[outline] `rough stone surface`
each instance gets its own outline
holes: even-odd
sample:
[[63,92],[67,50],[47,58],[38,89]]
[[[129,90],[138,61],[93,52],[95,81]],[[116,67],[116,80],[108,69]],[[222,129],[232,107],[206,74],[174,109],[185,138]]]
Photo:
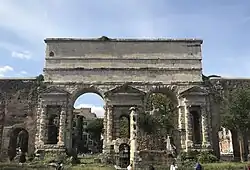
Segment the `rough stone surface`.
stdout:
[[[121,115],[125,115],[129,117],[131,107],[144,108],[148,96],[154,92],[160,92],[169,95],[177,104],[178,116],[177,121],[178,140],[177,147],[181,150],[197,149],[192,139],[192,124],[190,110],[193,106],[200,106],[200,111],[202,144],[198,149],[204,149],[210,148],[217,149],[218,141],[216,141],[216,135],[220,127],[220,100],[227,98],[228,90],[242,86],[250,87],[250,80],[246,79],[230,79],[218,78],[209,80],[207,85],[202,79],[201,49],[202,41],[194,39],[185,39],[175,40],[171,39],[163,40],[164,39],[155,40],[107,39],[46,39],[46,52],[44,74],[46,89],[37,93],[36,83],[35,79],[0,79],[0,139],[1,153],[5,152],[8,145],[10,132],[15,128],[25,128],[29,133],[29,152],[33,152],[35,147],[38,151],[63,151],[72,149],[72,126],[73,106],[76,99],[82,94],[88,92],[93,92],[99,94],[105,101],[104,134],[104,154],[111,153],[114,151],[114,146],[119,138],[119,119]],[[52,105],[60,107],[59,118],[59,142],[54,145],[46,145],[49,109]],[[132,157],[135,162],[138,158],[135,145],[136,141],[130,142],[131,148],[134,153]],[[118,141],[126,141],[129,139],[121,139]]]
[[38,96],[36,80],[35,78],[22,78],[18,79],[0,79],[0,95],[1,93],[0,102],[1,109],[0,112],[0,142],[1,154],[7,155],[7,149],[9,145],[9,138],[12,132],[16,129],[24,129],[28,131],[29,135],[29,142],[28,153],[33,153],[35,148],[34,147],[36,130],[36,126],[37,100],[37,96]]

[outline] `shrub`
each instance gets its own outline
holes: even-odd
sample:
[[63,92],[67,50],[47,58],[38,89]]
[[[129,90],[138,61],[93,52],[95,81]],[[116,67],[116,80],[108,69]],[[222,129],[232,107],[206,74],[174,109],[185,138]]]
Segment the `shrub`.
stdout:
[[209,151],[204,151],[206,152],[202,152],[197,155],[197,159],[198,159],[200,163],[214,163],[218,161],[218,159],[213,153]]
[[218,161],[218,158],[212,153],[214,152],[208,151],[204,151],[200,152],[195,150],[195,151],[184,152],[180,153],[179,157],[178,158],[178,162],[196,162],[197,160],[202,163],[214,163]]

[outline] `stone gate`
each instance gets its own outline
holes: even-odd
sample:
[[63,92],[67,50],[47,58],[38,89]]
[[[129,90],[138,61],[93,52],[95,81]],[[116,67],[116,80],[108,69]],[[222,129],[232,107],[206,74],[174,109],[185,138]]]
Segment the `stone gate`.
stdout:
[[[44,78],[45,90],[37,90],[37,79],[1,79],[0,122],[0,144],[9,139],[8,134],[12,132],[8,129],[6,117],[11,115],[8,108],[14,105],[22,105],[22,108],[15,107],[15,113],[26,108],[24,124],[17,123],[19,129],[26,129],[29,134],[29,146],[38,150],[52,151],[51,150],[63,151],[72,149],[72,129],[73,107],[75,100],[81,95],[88,92],[92,92],[101,96],[105,102],[104,131],[104,142],[103,149],[104,153],[116,152],[121,144],[127,144],[130,148],[130,159],[134,161],[136,153],[137,116],[140,111],[144,111],[146,102],[150,94],[160,92],[169,96],[173,101],[178,112],[176,119],[176,135],[175,143],[178,151],[194,149],[216,149],[217,144],[215,139],[217,132],[215,127],[219,127],[219,112],[213,92],[220,94],[228,86],[228,82],[223,88],[212,88],[204,83],[202,76],[202,54],[201,50],[202,40],[192,39],[110,39],[106,37],[96,39],[49,38],[45,40],[46,48],[45,66],[43,74]],[[131,126],[130,131],[130,138],[120,138],[119,129],[119,117],[125,115],[130,119]],[[209,81],[215,86],[219,86],[223,82],[222,78]],[[50,137],[56,123],[59,126],[57,130],[57,138]],[[238,84],[233,80],[226,80],[232,84]],[[8,146],[2,144],[1,149],[5,150]]]
[[[98,94],[105,100],[104,141],[104,152],[110,152],[114,147],[114,143],[119,137],[119,116],[126,114],[129,116],[131,107],[135,107],[137,111],[144,109],[147,98],[151,93],[160,92],[169,96],[175,101],[178,112],[178,116],[176,119],[178,132],[178,143],[176,144],[179,150],[187,150],[194,147],[203,148],[211,147],[210,117],[209,106],[209,98],[208,93],[203,86],[202,73],[202,55],[201,50],[202,40],[190,39],[157,39],[153,40],[147,39],[143,40],[133,39],[110,39],[105,37],[100,39],[90,39],[50,38],[46,39],[46,52],[44,73],[44,77],[47,88],[40,97],[39,102],[38,116],[36,145],[36,149],[61,149],[65,148],[70,149],[72,146],[72,131],[71,127],[73,106],[76,99],[81,95],[88,92],[93,92]],[[48,143],[48,131],[46,128],[49,121],[47,113],[52,109],[58,115],[59,126],[60,124],[58,142],[52,145]],[[193,129],[195,121],[199,121],[200,132],[197,134],[193,134]],[[197,143],[194,139],[193,135],[200,135],[202,140]],[[191,116],[198,115],[194,118]]]

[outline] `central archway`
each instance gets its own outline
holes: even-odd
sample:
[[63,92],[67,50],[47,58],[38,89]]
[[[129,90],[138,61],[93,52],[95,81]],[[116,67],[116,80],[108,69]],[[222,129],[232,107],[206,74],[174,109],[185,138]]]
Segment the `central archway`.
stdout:
[[[171,139],[171,145],[173,146],[174,150],[179,151],[180,147],[179,138],[180,138],[178,128],[178,121],[179,117],[178,112],[178,101],[175,89],[171,89],[168,87],[157,87],[150,90],[147,94],[145,102],[145,108],[146,112],[140,116],[140,128],[143,128],[145,133],[141,134],[141,149],[158,150],[166,150],[166,141],[169,135]],[[152,128],[146,128],[150,126]],[[145,126],[145,129],[142,127]]]
[[102,151],[102,136],[103,128],[104,106],[104,102],[103,98],[100,93],[95,90],[87,89],[89,90],[83,90],[76,93],[72,100],[73,104],[72,123],[72,146],[75,151],[79,154],[86,153],[98,153]]

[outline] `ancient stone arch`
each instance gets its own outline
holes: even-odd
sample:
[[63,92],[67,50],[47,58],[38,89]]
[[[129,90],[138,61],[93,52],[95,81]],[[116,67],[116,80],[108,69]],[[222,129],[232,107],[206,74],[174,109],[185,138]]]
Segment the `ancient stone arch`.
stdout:
[[[46,50],[43,88],[37,78],[30,78],[0,79],[0,154],[5,153],[8,146],[7,131],[21,122],[29,134],[29,152],[34,151],[34,147],[38,150],[49,151],[53,150],[62,151],[72,148],[72,120],[73,104],[78,96],[87,92],[98,93],[105,100],[104,135],[104,153],[110,153],[114,150],[113,145],[119,136],[117,132],[117,119],[121,113],[129,114],[131,123],[130,148],[131,152],[130,159],[135,159],[137,126],[135,117],[145,109],[145,102],[150,94],[154,92],[161,92],[167,94],[175,101],[178,114],[177,130],[179,135],[179,149],[185,151],[196,149],[203,149],[212,148],[218,151],[218,137],[217,133],[220,127],[220,113],[221,101],[226,101],[229,91],[239,87],[250,87],[250,79],[227,79],[219,77],[203,81],[201,58],[201,50],[202,40],[191,39],[111,39],[105,37],[97,39],[90,39],[50,38],[45,40]],[[58,134],[55,144],[47,144],[48,136],[48,118],[51,114],[56,115]],[[200,140],[198,145],[193,138],[193,120],[191,112],[196,111],[200,122]]]
[[[208,94],[203,90],[203,86],[201,60],[201,40],[147,40],[113,39],[109,41],[104,41],[101,39],[52,39],[45,39],[46,47],[46,52],[44,74],[45,84],[47,84],[47,88],[40,96],[38,113],[37,131],[36,148],[39,150],[45,150],[53,147],[45,143],[48,137],[47,130],[48,117],[53,110],[59,121],[57,125],[58,131],[58,141],[54,144],[53,148],[60,150],[72,148],[72,117],[73,105],[76,99],[83,93],[92,92],[100,95],[105,100],[104,133],[104,153],[111,153],[114,148],[114,143],[119,137],[119,119],[121,115],[131,116],[131,114],[138,116],[139,111],[145,110],[145,102],[151,93],[160,92],[169,95],[174,102],[178,115],[178,119],[176,129],[178,132],[178,149],[182,150],[210,148],[211,145],[209,117],[210,115],[207,103]],[[200,145],[196,144],[193,139],[193,127],[190,112],[192,109],[196,109],[200,119],[201,141]],[[136,143],[136,139],[138,130],[136,125],[131,125],[130,148],[133,154],[137,150]],[[130,118],[130,124],[136,123],[136,119]],[[135,158],[135,155],[130,155],[131,160]],[[49,55],[52,51],[54,55]]]

